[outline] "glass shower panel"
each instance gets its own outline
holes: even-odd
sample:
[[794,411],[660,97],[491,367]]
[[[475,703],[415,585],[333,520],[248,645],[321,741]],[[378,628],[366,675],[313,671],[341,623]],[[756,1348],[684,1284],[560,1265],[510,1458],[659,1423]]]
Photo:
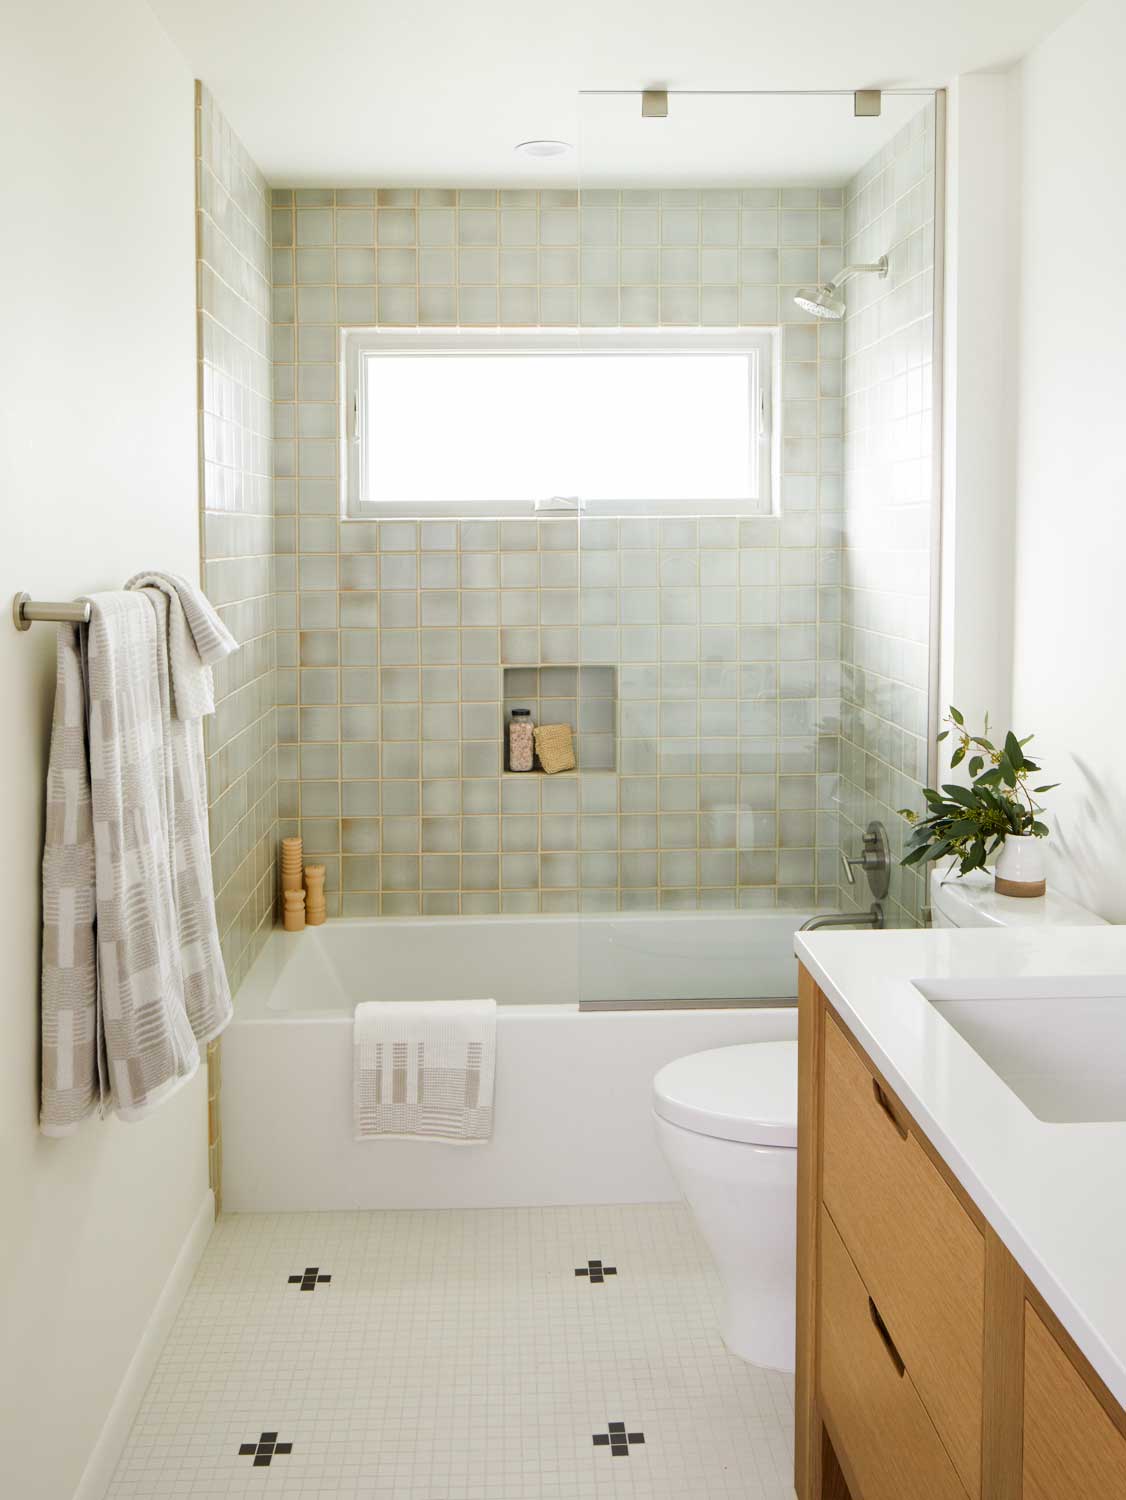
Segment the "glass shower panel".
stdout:
[[[933,94],[885,94],[880,118],[854,119],[852,95],[669,94],[666,118],[643,117],[638,92],[580,96],[578,263],[580,347],[606,349],[736,363],[747,394],[739,437],[749,453],[745,479],[718,498],[694,491],[677,503],[604,505],[588,494],[579,521],[577,727],[582,1002],[708,1002],[793,994],[792,930],[807,914],[869,903],[840,884],[840,849],[856,854],[866,822],[878,816],[901,848],[896,807],[916,805],[925,768],[929,655],[935,106]],[[889,275],[859,274],[843,283],[844,316],[816,317],[808,303],[852,261],[888,254]],[[680,433],[661,411],[661,444],[679,438],[703,477],[712,465],[690,420]],[[888,905],[888,922],[911,922],[920,894],[897,868]],[[620,362],[620,400],[630,402],[628,361]]]
[[[941,298],[936,251],[942,240],[941,158],[945,95],[902,96],[908,116],[847,180],[844,192],[844,252],[850,266],[888,257],[888,275],[859,274],[842,290],[848,307],[844,319],[842,466],[840,762],[837,792],[842,846],[859,854],[864,828],[875,819],[888,829],[894,866],[887,908],[889,925],[917,925],[927,904],[926,872],[899,866],[907,828],[897,809],[924,807],[921,788],[936,772],[927,766],[934,749],[938,641],[933,622],[937,600],[938,536],[937,455],[941,429],[941,387],[935,376],[941,343]],[[842,906],[867,905],[867,892],[842,885]]]

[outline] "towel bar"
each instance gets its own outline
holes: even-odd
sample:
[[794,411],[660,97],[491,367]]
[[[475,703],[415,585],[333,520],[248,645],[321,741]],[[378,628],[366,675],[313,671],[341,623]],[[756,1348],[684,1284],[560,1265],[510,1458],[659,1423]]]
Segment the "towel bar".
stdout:
[[28,593],[22,592],[14,597],[12,607],[13,622],[18,630],[27,631],[33,622],[89,623],[91,606],[88,601],[53,602],[32,600]]

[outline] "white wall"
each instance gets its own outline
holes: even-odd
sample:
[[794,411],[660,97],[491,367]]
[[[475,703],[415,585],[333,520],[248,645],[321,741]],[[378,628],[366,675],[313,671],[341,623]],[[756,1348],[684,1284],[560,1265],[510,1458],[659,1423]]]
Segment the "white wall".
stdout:
[[0,1493],[24,1500],[67,1500],[76,1489],[126,1369],[188,1231],[207,1200],[204,1076],[142,1125],[88,1122],[75,1138],[51,1142],[37,1135],[39,871],[43,782],[53,678],[53,627],[19,634],[5,621],[9,598],[18,589],[53,598],[116,585],[141,565],[159,565],[199,576],[195,390],[192,80],[189,70],[139,0],[44,0],[5,11],[0,109],[0,172],[7,210],[0,245],[0,600],[0,807],[5,856],[0,866],[0,1203]]
[[1126,9],[1119,0],[1093,0],[1025,59],[1016,76],[1020,152],[1019,299],[1015,368],[1017,387],[1017,475],[1013,719],[1020,733],[1033,732],[1050,780],[1065,783],[1050,799],[1054,828],[1051,879],[1111,921],[1126,921],[1126,654],[1123,631],[1126,554],[1126,301],[1121,292],[1126,261],[1126,197],[1122,189],[1122,163],[1126,153],[1126,103],[1121,64],[1126,52]]
[[[987,713],[995,726],[1007,725],[1011,708],[1013,601],[1014,416],[1013,343],[1016,325],[1015,220],[1013,73],[970,74],[955,80],[947,92],[943,387],[943,456],[940,716],[953,702],[978,726]],[[945,774],[949,756],[939,760]]]

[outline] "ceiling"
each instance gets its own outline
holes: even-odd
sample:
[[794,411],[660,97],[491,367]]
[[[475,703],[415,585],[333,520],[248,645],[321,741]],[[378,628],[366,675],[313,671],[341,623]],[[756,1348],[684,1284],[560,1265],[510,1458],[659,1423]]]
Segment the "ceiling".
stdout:
[[884,94],[880,117],[855,118],[852,93],[798,94],[670,94],[667,119],[642,118],[638,93],[585,94],[579,99],[576,150],[567,171],[583,185],[685,183],[703,187],[733,183],[748,186],[771,184],[834,186],[844,184],[934,96],[923,92]]
[[[867,158],[870,137],[852,133],[851,112],[826,131],[824,115],[777,107],[777,116],[742,101],[735,134],[714,131],[715,114],[682,112],[682,123],[645,121],[676,144],[666,156],[645,146],[643,163],[629,157],[630,122],[581,92],[659,87],[683,90],[818,90],[941,86],[960,73],[1008,65],[1079,6],[1079,0],[773,0],[571,0],[551,8],[533,0],[262,0],[149,0],[152,7],[273,185],[510,185],[605,180],[649,182],[791,180],[840,181],[850,168],[845,131]],[[582,149],[557,163],[527,162],[512,153],[517,141],[561,137]],[[805,163],[799,180],[782,160]],[[777,148],[779,168],[773,171],[769,151]]]

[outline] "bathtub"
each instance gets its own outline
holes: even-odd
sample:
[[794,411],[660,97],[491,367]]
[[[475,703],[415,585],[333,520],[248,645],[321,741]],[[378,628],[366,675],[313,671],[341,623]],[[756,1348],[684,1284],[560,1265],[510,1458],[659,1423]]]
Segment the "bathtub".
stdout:
[[[670,914],[337,920],[297,935],[274,930],[240,989],[222,1048],[223,1200],[230,1211],[271,1211],[542,1206],[672,1201],[680,1197],[656,1145],[650,1105],[651,1078],[664,1063],[691,1052],[745,1041],[789,1039],[796,1035],[794,932],[802,913],[679,913]],[[498,1047],[494,1137],[486,1146],[454,1146],[432,1141],[353,1141],[351,1119],[351,1036],[353,1007],[363,1000],[485,997],[498,1001]]]

